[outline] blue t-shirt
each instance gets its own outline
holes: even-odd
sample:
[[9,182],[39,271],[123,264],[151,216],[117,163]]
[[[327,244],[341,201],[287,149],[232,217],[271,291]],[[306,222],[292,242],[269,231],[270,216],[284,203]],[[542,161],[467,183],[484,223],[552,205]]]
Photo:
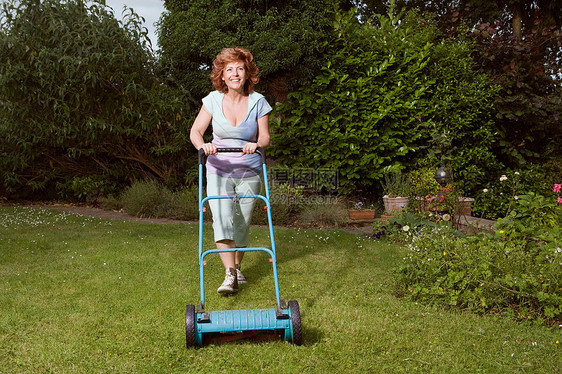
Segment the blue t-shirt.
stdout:
[[[248,100],[248,111],[243,121],[235,127],[228,122],[224,115],[222,105],[225,94],[218,91],[213,91],[202,100],[205,107],[212,116],[213,142],[217,148],[242,148],[247,142],[257,142],[258,134],[258,125],[257,120],[271,112],[272,108],[267,101],[264,96],[256,92],[250,93]],[[260,156],[256,153],[252,154],[232,153],[219,153],[216,155],[210,155],[207,159],[207,173],[217,174],[224,177],[230,176],[236,178],[252,176],[260,174],[262,169]]]

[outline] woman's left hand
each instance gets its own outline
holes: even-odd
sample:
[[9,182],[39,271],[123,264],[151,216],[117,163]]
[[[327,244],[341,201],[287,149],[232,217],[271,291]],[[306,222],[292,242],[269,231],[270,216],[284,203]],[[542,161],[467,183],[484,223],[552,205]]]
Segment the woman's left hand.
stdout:
[[251,154],[255,153],[256,149],[258,148],[258,144],[256,143],[247,142],[243,147],[243,153],[246,154]]

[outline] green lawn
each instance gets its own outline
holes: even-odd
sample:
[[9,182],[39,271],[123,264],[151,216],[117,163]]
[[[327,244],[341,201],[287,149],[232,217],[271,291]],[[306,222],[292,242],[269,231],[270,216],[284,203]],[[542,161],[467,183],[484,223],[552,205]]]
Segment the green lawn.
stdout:
[[[275,373],[366,373],[413,372],[560,373],[562,329],[523,325],[505,319],[446,311],[396,298],[393,294],[392,269],[401,259],[401,248],[362,238],[341,230],[312,230],[276,228],[281,296],[287,300],[296,299],[300,305],[304,339],[302,347],[283,342],[236,342],[189,350],[185,348],[185,305],[198,303],[197,225],[144,223],[103,220],[38,209],[0,207],[0,372],[13,373],[128,373],[215,373],[219,372],[248,373],[265,371]],[[214,310],[274,307],[275,301],[271,265],[264,253],[248,253],[242,268],[249,281],[235,297],[220,297],[215,293],[224,275],[218,256],[208,256],[206,269],[207,309]],[[268,245],[267,228],[255,227],[252,231],[253,245]],[[211,230],[208,226],[206,248],[211,246]]]

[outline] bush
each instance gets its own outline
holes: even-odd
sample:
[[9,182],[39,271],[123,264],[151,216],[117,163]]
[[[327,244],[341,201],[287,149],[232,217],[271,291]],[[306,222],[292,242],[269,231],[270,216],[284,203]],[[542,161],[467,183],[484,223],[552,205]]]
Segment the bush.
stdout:
[[[343,225],[347,218],[347,209],[342,200],[333,196],[315,195],[305,196],[303,187],[293,187],[288,184],[273,185],[270,189],[270,200],[272,212],[272,220],[275,225],[287,225],[298,224],[316,226],[336,226]],[[257,199],[253,214],[252,222],[256,224],[267,224],[267,212],[264,208],[265,205],[262,200]],[[261,194],[266,195],[263,187]]]
[[[164,217],[182,220],[199,220],[198,199],[198,186],[189,186],[181,190],[174,192],[154,181],[142,181],[135,183],[123,193],[120,199],[112,198],[102,199],[102,206],[107,209],[118,209],[122,208],[131,215],[142,217]],[[283,184],[273,186],[270,190],[270,201],[272,212],[272,220],[275,225],[288,225],[300,222],[305,224],[324,225],[339,225],[346,221],[347,210],[342,202],[335,197],[313,196],[305,197],[302,189]],[[252,220],[253,224],[268,225],[267,212],[264,208],[266,204],[260,199],[256,199]],[[212,218],[208,203],[203,219],[208,220]],[[261,195],[265,196],[265,190],[262,184]]]
[[489,181],[475,196],[475,201],[473,205],[473,215],[491,219],[497,219],[507,216],[517,203],[519,195],[526,194],[530,192],[554,198],[554,194],[551,190],[553,185],[556,181],[555,177],[545,173],[545,167],[537,165],[530,165],[526,168],[518,170],[507,170],[501,174],[494,175],[493,180]]
[[160,58],[167,67],[167,72],[174,83],[189,88],[188,100],[199,106],[201,98],[207,94],[211,86],[208,78],[214,57],[225,46],[244,46],[252,52],[260,68],[260,92],[281,99],[286,91],[302,84],[315,76],[324,58],[318,53],[318,49],[329,37],[333,20],[332,10],[340,3],[329,0],[302,1],[298,0],[270,1],[223,0],[219,1],[197,0],[168,0],[164,2],[166,10],[159,21],[161,54]]
[[510,215],[497,224],[497,234],[482,234],[472,237],[457,238],[437,227],[422,230],[417,235],[413,235],[402,265],[397,270],[397,285],[401,293],[414,299],[430,303],[465,308],[478,312],[498,313],[524,320],[533,320],[538,323],[559,321],[562,317],[562,279],[559,274],[562,261],[562,232],[559,227],[562,208],[554,199],[549,200],[533,194],[521,196]]
[[[285,225],[294,223],[297,213],[301,210],[304,205],[303,187],[292,187],[288,184],[281,184],[270,187],[270,199],[272,218],[274,225]],[[256,224],[268,224],[267,217],[267,212],[264,208],[266,204],[260,199],[258,199],[254,208],[252,222]],[[265,190],[262,182],[262,190],[260,194],[265,196]]]
[[113,195],[110,195],[106,197],[101,197],[99,202],[101,207],[106,210],[116,210],[118,211],[124,208],[121,200]]
[[298,214],[297,221],[300,224],[318,227],[332,226],[336,226],[336,227],[344,225],[348,219],[348,210],[345,203],[340,199],[333,196],[324,196],[319,195],[308,197],[300,213]]
[[59,196],[65,199],[84,201],[90,203],[96,202],[101,198],[114,194],[117,190],[117,184],[107,176],[103,175],[90,175],[88,176],[71,178],[68,182],[58,184]]
[[[104,175],[115,183],[129,182],[149,176],[163,180],[181,179],[181,171],[186,170],[186,155],[195,154],[195,149],[189,144],[188,129],[190,109],[182,92],[168,84],[148,46],[142,18],[129,9],[119,22],[104,1],[21,0],[3,2],[0,11],[0,187],[11,196],[26,197],[39,191],[53,191],[56,184],[71,184],[62,191],[77,195],[88,194],[90,181],[79,181],[86,175]],[[74,184],[73,177],[77,177],[78,185]]]
[[326,45],[324,53],[330,57],[312,83],[289,95],[289,99],[279,106],[280,119],[272,122],[273,140],[272,154],[278,162],[295,167],[327,167],[339,170],[340,192],[346,194],[355,190],[374,191],[385,174],[392,171],[406,169],[422,157],[430,157],[433,165],[444,159],[450,162],[458,177],[456,181],[463,190],[485,179],[486,172],[497,167],[498,162],[491,150],[494,143],[494,129],[490,114],[491,99],[496,91],[486,76],[479,73],[471,57],[473,46],[465,40],[456,41],[444,40],[432,21],[412,12],[401,18],[391,11],[385,16],[381,16],[374,22],[359,23],[355,14],[338,14],[334,25],[337,37]]
[[123,209],[130,215],[141,217],[154,217],[156,218],[169,216],[172,198],[172,192],[167,188],[160,185],[155,181],[138,181],[133,183],[131,187],[124,192],[121,198],[123,205]]
[[170,213],[169,217],[174,219],[185,220],[199,220],[198,197],[198,186],[189,186],[181,190],[172,194],[171,199]]
[[439,190],[441,186],[437,182],[434,177],[438,167],[422,167],[408,172],[407,177],[410,193],[410,206],[414,206],[417,197],[425,198],[429,194],[434,193]]

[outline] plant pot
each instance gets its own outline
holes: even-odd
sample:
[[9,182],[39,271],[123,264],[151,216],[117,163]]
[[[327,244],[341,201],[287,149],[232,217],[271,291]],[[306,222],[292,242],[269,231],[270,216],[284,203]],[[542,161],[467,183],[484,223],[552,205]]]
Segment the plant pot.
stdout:
[[350,219],[355,220],[367,220],[374,219],[375,214],[375,210],[373,209],[364,209],[360,210],[349,210],[349,215]]
[[397,211],[401,211],[408,207],[408,198],[406,197],[383,197],[384,207],[385,207],[385,211],[390,212]]
[[388,223],[388,219],[395,217],[392,215],[386,215],[382,214],[381,217],[381,221],[385,223]]
[[459,210],[458,215],[461,216],[471,216],[471,205],[474,200],[474,198],[462,197],[459,200]]

